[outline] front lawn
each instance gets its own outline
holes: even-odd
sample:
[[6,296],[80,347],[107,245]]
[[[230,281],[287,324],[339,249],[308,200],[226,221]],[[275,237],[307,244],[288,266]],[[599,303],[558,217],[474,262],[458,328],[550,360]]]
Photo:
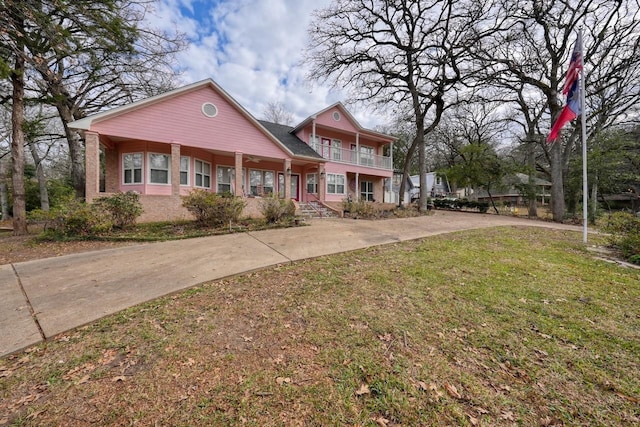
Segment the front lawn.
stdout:
[[640,413],[640,271],[594,259],[582,246],[580,233],[542,229],[505,227],[461,232],[304,261],[207,284],[121,312],[0,361],[0,424],[27,425],[247,425],[251,426],[344,425],[380,426],[453,425],[639,425]]

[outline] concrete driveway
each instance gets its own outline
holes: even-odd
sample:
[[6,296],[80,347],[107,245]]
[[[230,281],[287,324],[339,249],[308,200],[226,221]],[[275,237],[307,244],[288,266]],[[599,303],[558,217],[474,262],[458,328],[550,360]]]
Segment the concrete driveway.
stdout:
[[310,220],[310,226],[285,229],[270,230],[139,245],[63,256],[0,266],[0,356],[15,352],[66,331],[135,305],[206,282],[274,265],[373,246],[421,238],[433,235],[469,229],[509,225],[521,225],[581,231],[581,227],[502,216],[456,212],[436,211],[434,215],[423,217],[374,221],[343,219]]

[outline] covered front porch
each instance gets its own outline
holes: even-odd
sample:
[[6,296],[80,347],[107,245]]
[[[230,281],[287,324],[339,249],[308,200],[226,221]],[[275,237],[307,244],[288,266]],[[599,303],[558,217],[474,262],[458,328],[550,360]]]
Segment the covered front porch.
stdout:
[[[231,193],[245,199],[246,205],[243,215],[255,217],[260,215],[259,199],[275,194],[281,198],[302,201],[313,199],[324,200],[325,179],[324,163],[306,159],[259,156],[240,152],[209,150],[178,143],[165,143],[114,138],[86,130],[85,135],[86,159],[86,199],[88,203],[96,198],[119,192],[136,191],[139,195],[145,211],[140,220],[144,222],[183,219],[188,219],[192,217],[182,206],[182,197],[194,189],[202,189],[217,193]],[[318,179],[317,194],[307,194],[306,176],[314,173]]]

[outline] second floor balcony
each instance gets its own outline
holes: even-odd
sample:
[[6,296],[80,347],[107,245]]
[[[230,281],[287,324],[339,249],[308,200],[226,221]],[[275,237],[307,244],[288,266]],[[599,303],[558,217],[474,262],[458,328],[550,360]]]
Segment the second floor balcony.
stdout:
[[360,150],[355,150],[347,149],[330,145],[324,145],[317,143],[310,146],[325,159],[335,162],[344,163],[387,170],[393,170],[392,158],[388,156],[382,156],[374,154],[371,147],[360,146]]

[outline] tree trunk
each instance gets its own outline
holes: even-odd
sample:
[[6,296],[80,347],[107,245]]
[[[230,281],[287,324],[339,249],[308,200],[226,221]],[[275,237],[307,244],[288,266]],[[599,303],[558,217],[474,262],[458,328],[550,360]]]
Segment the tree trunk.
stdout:
[[598,198],[598,179],[596,174],[593,178],[594,183],[593,181],[591,196],[590,202],[591,201],[589,221],[591,224],[595,224],[597,212],[597,208],[598,204],[597,202]]
[[0,220],[8,220],[10,216],[9,210],[8,191],[8,186],[6,181],[7,177],[6,163],[5,163],[4,159],[0,159]]
[[529,172],[528,183],[529,188],[528,213],[529,218],[537,218],[537,194],[535,186],[532,182],[532,176],[535,171],[535,142],[531,137],[527,145],[528,151],[527,156],[527,160]]
[[49,198],[47,186],[47,182],[42,163],[42,160],[39,155],[36,148],[34,143],[29,144],[30,149],[36,168],[36,174],[38,181],[39,186],[40,202],[41,209],[44,211],[49,211]]
[[[12,113],[11,117],[12,129],[11,154],[12,158],[13,207],[13,235],[23,235],[27,234],[26,213],[26,200],[24,178],[24,134],[23,130],[24,116],[24,99],[25,85],[24,81],[25,63],[22,53],[23,47],[19,42],[15,62],[15,67],[11,75],[11,80],[13,89],[12,94]],[[22,21],[16,20],[16,28],[23,28]]]
[[491,204],[497,216],[498,214],[499,216],[499,211],[496,206],[493,198],[489,190],[487,190],[487,193],[489,197]]
[[414,154],[417,142],[417,138],[416,140],[415,137],[412,143],[407,152],[404,163],[403,170],[403,177],[400,185],[399,192],[400,192],[399,197],[399,202],[398,206],[402,206],[404,202],[404,194],[406,190],[406,184],[409,177],[409,171],[411,163],[411,160]]
[[427,172],[426,161],[426,148],[424,136],[424,128],[422,122],[417,129],[416,139],[419,158],[419,180],[420,184],[419,203],[419,212],[427,212],[427,187],[426,176]]
[[64,129],[69,148],[69,152],[71,167],[72,182],[76,193],[76,197],[81,198],[85,198],[85,184],[84,161],[84,154],[83,145],[80,139],[79,134],[68,126],[68,124],[75,119],[69,109],[59,105],[58,108],[59,114],[62,119]]
[[551,194],[551,204],[553,219],[554,222],[563,222],[565,210],[564,190],[563,177],[563,164],[562,147],[559,141],[553,143],[551,150],[551,175],[552,179]]

